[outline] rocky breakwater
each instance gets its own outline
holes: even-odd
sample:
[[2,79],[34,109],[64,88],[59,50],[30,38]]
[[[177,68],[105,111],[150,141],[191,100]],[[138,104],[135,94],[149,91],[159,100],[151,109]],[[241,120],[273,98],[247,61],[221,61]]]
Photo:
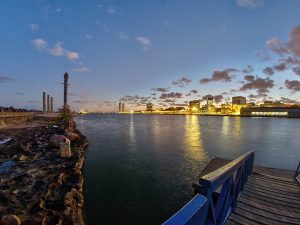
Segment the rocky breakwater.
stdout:
[[13,224],[32,225],[41,224],[45,225],[64,224],[84,224],[84,220],[82,212],[84,203],[83,196],[83,183],[82,168],[84,160],[84,149],[87,145],[87,140],[79,131],[75,129],[75,123],[72,119],[67,121],[41,122],[36,126],[31,126],[20,129],[0,129],[0,225]]

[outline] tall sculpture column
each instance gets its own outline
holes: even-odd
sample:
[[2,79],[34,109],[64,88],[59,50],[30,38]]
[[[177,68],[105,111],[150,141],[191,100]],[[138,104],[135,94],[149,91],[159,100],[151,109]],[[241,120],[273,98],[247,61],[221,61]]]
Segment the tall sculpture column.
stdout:
[[43,92],[43,113],[46,113],[46,92]]
[[51,97],[50,100],[50,112],[53,112],[53,97]]
[[47,95],[47,113],[51,112],[50,111],[50,95]]
[[68,112],[67,96],[68,92],[67,89],[68,91],[68,84],[69,86],[68,81],[69,76],[68,73],[65,73],[64,76],[64,104],[63,108],[64,112]]

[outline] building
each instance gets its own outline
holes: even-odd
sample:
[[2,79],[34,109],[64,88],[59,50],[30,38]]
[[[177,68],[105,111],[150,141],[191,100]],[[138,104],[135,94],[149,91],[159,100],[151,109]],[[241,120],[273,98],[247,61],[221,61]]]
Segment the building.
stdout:
[[238,105],[246,105],[246,97],[240,96],[234,96],[236,97],[232,97],[232,105],[235,105],[233,104]]
[[209,109],[209,106],[213,105],[213,96],[209,97],[206,98],[207,102],[207,106]]
[[254,107],[250,108],[243,108],[242,107],[240,116],[246,116],[265,117],[269,116],[286,117],[300,117],[300,107]]
[[146,111],[153,111],[153,104],[150,102],[146,104]]
[[194,101],[190,101],[189,104],[189,111],[192,112],[196,113],[200,112],[200,100],[192,100]]
[[119,112],[125,112],[125,103],[123,103],[119,102]]

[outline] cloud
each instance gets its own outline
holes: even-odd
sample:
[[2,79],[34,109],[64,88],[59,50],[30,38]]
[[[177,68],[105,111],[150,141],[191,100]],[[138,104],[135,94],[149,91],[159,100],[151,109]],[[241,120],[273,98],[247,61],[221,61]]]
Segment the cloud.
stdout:
[[196,90],[191,90],[190,93],[197,94],[199,92]]
[[31,42],[35,47],[38,51],[42,51],[46,49],[48,45],[48,44],[45,40],[41,39],[35,39],[31,41]]
[[247,74],[252,73],[254,69],[253,68],[251,65],[246,65],[246,66],[242,71],[242,73]]
[[169,88],[152,88],[153,91],[164,92],[168,92],[169,90]]
[[204,78],[199,81],[201,84],[205,84],[211,82],[217,81],[230,82],[232,78],[232,76],[230,76],[228,71],[225,70],[221,71],[215,70],[217,71],[214,71],[211,77],[212,78]]
[[255,51],[257,52],[255,53],[257,58],[258,58],[262,61],[269,61],[271,58],[267,52],[260,50],[259,51]]
[[29,26],[30,30],[34,31],[38,31],[40,28],[39,24],[30,24]]
[[51,48],[45,40],[41,39],[35,39],[30,42],[35,46],[35,47],[38,51],[47,53],[48,54],[58,57],[62,56],[65,57],[70,60],[74,60],[79,58],[79,53],[74,51],[67,50],[62,47],[63,43],[59,42],[57,43]]
[[147,50],[151,45],[151,40],[147,37],[142,36],[138,36],[137,38],[136,36],[136,41],[140,43],[143,47],[144,50]]
[[281,43],[281,41],[280,40],[276,38],[272,38],[272,39],[267,40],[266,45],[267,48],[272,51],[280,55],[287,54],[289,52],[287,46],[285,44]]
[[286,79],[285,84],[287,88],[287,89],[296,91],[300,91],[300,82],[297,80],[293,80],[289,81],[291,80],[287,80]]
[[85,73],[90,71],[91,70],[87,67],[83,66],[84,67],[80,67],[73,69],[73,71],[81,73]]
[[300,76],[300,67],[296,67],[292,69],[294,73]]
[[267,98],[269,96],[265,93],[259,93],[255,95],[253,94],[248,95],[248,98],[253,99],[263,98]]
[[25,95],[25,93],[21,92],[16,92],[17,95]]
[[274,66],[274,68],[275,70],[280,72],[286,70],[287,68],[285,63],[280,63]]
[[182,98],[183,94],[181,93],[176,92],[172,92],[170,93],[166,93],[160,94],[162,95],[158,98],[162,99],[177,98]]
[[242,91],[253,90],[257,90],[258,93],[264,93],[269,92],[269,89],[273,88],[274,84],[274,81],[269,78],[267,78],[265,79],[257,77],[255,79],[254,76],[250,75],[246,76],[244,78],[247,82],[238,90]]
[[282,58],[278,61],[291,65],[300,65],[300,59],[293,56],[294,57],[290,56],[286,57],[288,58]]
[[113,15],[117,12],[116,11],[113,7],[109,7],[107,10],[107,12],[109,15]]
[[129,37],[127,33],[121,32],[119,33],[119,37],[121,40],[125,40],[129,39]]
[[284,103],[292,104],[299,103],[297,100],[292,99],[284,97],[281,97],[281,101]]
[[267,75],[272,76],[274,73],[273,69],[270,67],[266,67],[263,69],[263,73]]
[[87,34],[84,36],[88,39],[91,39],[93,36],[89,34]]
[[244,75],[244,80],[252,82],[253,80],[254,82],[255,77],[252,75],[246,75],[245,77]]
[[6,83],[15,81],[15,79],[7,76],[1,76],[0,74],[0,85],[2,83]]
[[185,77],[184,77],[177,79],[178,80],[172,82],[172,85],[180,87],[184,87],[189,84],[192,80]]
[[299,56],[300,56],[300,26],[297,26],[292,29],[293,30],[289,33],[288,46],[288,47],[294,55]]
[[236,2],[238,5],[238,6],[242,7],[246,7],[251,9],[255,9],[263,5],[263,0],[236,0]]
[[215,103],[217,103],[217,104],[221,102],[222,102],[223,98],[223,95],[215,95],[214,98]]

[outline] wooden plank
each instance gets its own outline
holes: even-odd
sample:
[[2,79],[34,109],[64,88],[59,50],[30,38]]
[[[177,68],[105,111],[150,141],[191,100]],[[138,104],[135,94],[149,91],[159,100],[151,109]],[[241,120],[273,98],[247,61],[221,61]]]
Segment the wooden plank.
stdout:
[[263,209],[254,207],[250,205],[246,204],[242,202],[239,202],[237,207],[244,210],[251,212],[264,217],[280,222],[288,223],[299,224],[300,225],[300,219],[298,218],[287,217],[283,215],[271,212],[268,211]]
[[293,213],[299,215],[300,215],[300,210],[298,210],[294,208],[290,208],[283,205],[275,204],[271,202],[265,201],[261,199],[254,196],[248,195],[244,193],[243,193],[240,198],[240,199],[244,199],[248,201],[250,201],[261,204],[267,207],[270,207],[275,208],[279,210],[285,211],[289,213]]
[[259,196],[265,199],[269,199],[267,200],[277,202],[280,204],[292,207],[297,208],[300,210],[300,204],[289,201],[286,200],[286,199],[278,197],[278,196],[268,194],[260,192],[250,191],[249,189],[245,189],[244,192],[245,193],[249,194],[250,193],[254,194],[255,195]]
[[278,200],[274,199],[269,199],[269,198],[254,194],[246,191],[247,192],[243,192],[243,195],[258,199],[265,203],[275,207],[280,207],[282,209],[287,209],[285,210],[290,211],[300,213],[300,209],[298,207],[294,207],[288,204],[282,204],[282,202]]
[[294,203],[299,205],[300,208],[300,198],[294,197],[286,196],[283,194],[273,193],[275,192],[270,191],[271,189],[272,191],[271,187],[270,189],[269,191],[265,190],[259,188],[255,186],[247,185],[246,184],[245,190],[249,191],[253,193],[259,193],[264,196],[267,196],[271,198],[277,199],[283,201],[290,202],[294,204]]
[[287,186],[299,188],[299,187],[296,181],[288,181],[280,179],[276,179],[276,177],[267,176],[259,174],[254,174],[252,175],[251,173],[252,177],[252,178],[260,180],[269,181],[273,183],[281,184]]
[[234,213],[239,215],[242,217],[253,221],[257,224],[277,225],[288,224],[294,224],[290,222],[285,222],[277,220],[272,219],[265,216],[260,215],[252,211],[249,211],[239,207],[237,207],[234,211]]
[[274,188],[278,190],[286,191],[297,194],[300,194],[300,189],[298,188],[289,187],[274,183],[270,183],[250,177],[250,179],[248,179],[248,183],[254,185],[258,184],[269,187],[269,189],[271,185],[272,187],[273,188]]
[[284,216],[288,218],[292,218],[300,220],[300,214],[298,213],[287,211],[283,209],[275,208],[274,205],[271,205],[263,204],[264,202],[257,201],[249,199],[246,197],[241,197],[238,204],[243,203],[249,205],[258,209],[262,209],[269,212],[278,214]]
[[[228,219],[229,220],[230,220],[242,225],[256,225],[261,224],[268,225],[270,224],[262,223],[257,223],[257,222],[245,217],[244,217],[241,215],[234,212],[233,212]],[[227,225],[227,223],[225,224]]]
[[256,177],[260,177],[266,179],[273,179],[279,182],[289,183],[295,185],[297,185],[297,183],[295,179],[291,179],[279,177],[272,175],[266,174],[262,174],[255,172],[253,172],[252,175]]
[[242,225],[242,224],[238,222],[233,220],[230,218],[228,218],[225,224],[228,225]]
[[[300,194],[288,192],[288,191],[279,190],[272,188],[272,193],[285,196],[288,198],[293,198],[300,199]],[[253,185],[249,182],[248,184],[247,182],[247,187],[253,187],[261,189],[261,190],[270,192],[270,186],[264,186],[257,184]]]

